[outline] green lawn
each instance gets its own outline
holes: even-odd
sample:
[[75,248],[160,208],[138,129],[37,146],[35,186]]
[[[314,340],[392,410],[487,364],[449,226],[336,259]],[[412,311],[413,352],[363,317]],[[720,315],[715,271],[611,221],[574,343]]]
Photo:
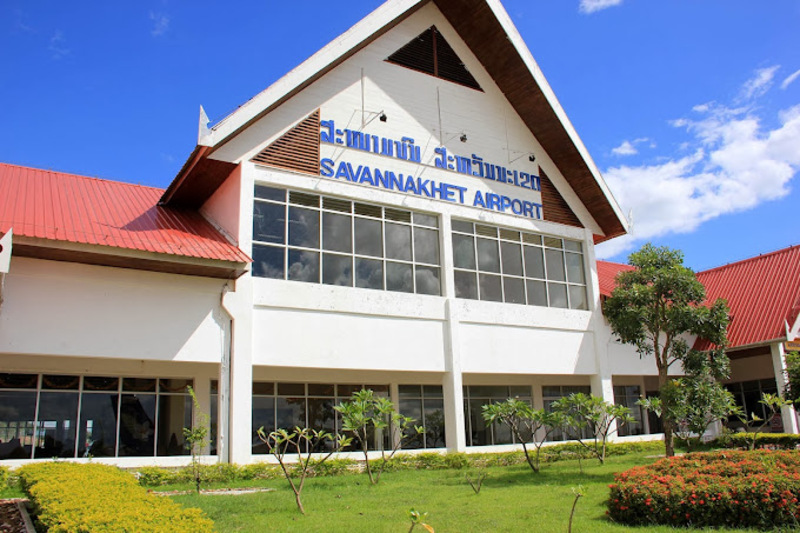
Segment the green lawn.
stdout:
[[[284,480],[264,482],[241,482],[236,485],[275,487],[275,492],[233,496],[189,495],[172,497],[183,505],[202,508],[215,523],[219,532],[318,532],[405,532],[411,526],[407,516],[410,508],[429,513],[427,521],[438,532],[566,532],[573,499],[573,489],[582,486],[585,494],[579,501],[573,526],[574,533],[634,531],[675,532],[670,528],[629,528],[606,521],[604,501],[608,496],[608,484],[613,481],[613,473],[656,460],[642,453],[609,458],[604,466],[585,459],[583,475],[576,460],[545,465],[541,473],[534,475],[526,465],[488,468],[489,476],[477,496],[466,482],[464,470],[441,470],[386,472],[378,486],[370,486],[365,474],[309,479],[302,496],[307,515],[301,516],[295,506],[293,494]],[[743,530],[715,530],[730,532]]]

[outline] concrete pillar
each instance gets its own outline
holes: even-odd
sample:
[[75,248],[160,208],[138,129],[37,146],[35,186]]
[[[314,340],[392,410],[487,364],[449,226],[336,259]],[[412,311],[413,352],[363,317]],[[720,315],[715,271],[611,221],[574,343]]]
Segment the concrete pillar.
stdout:
[[442,379],[444,402],[445,436],[446,445],[448,450],[461,452],[466,449],[465,418],[464,413],[463,383],[460,360],[460,318],[458,314],[458,303],[455,297],[455,288],[453,264],[453,254],[451,234],[451,218],[445,213],[442,217],[442,224],[440,242],[443,262],[442,269],[444,276],[444,295],[446,299],[446,310],[445,323],[446,335],[445,358],[445,372]]
[[[784,345],[781,341],[780,343],[773,343],[770,347],[772,357],[773,369],[779,394],[783,397],[786,384],[786,365]],[[795,434],[799,432],[798,421],[797,414],[793,406],[789,405],[782,408],[781,414],[784,431],[786,433],[791,433]]]

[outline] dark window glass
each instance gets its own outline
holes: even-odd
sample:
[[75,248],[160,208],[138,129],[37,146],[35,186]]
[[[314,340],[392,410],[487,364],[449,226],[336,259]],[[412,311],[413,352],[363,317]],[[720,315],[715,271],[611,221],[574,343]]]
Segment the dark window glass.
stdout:
[[38,375],[34,374],[10,374],[2,373],[0,376],[0,389],[35,389],[38,385]]
[[424,411],[425,443],[426,448],[440,448],[445,446],[445,435],[444,408],[442,399],[428,399],[427,396],[423,403]]
[[[30,459],[34,432],[34,423],[36,403],[36,391],[6,391],[0,390],[0,445],[0,459]],[[25,380],[20,380],[23,385]]]
[[454,271],[456,297],[459,298],[478,299],[476,272]]
[[277,279],[284,279],[284,248],[258,245],[253,244],[253,259],[252,268],[253,276]]
[[119,382],[119,378],[111,377],[87,377],[84,378],[84,390],[105,391],[114,391],[118,390]]
[[415,267],[416,277],[416,291],[418,294],[439,295],[441,291],[440,274],[440,269],[436,267],[417,266]]
[[[257,431],[261,427],[267,435],[276,429],[275,420],[275,399],[272,397],[253,397],[252,414],[252,454],[264,454],[269,453],[268,446],[259,439]],[[284,429],[291,429],[290,426]]]
[[44,375],[42,379],[42,389],[59,390],[78,390],[80,380],[78,376]]
[[385,223],[386,241],[386,258],[412,261],[411,238],[411,227],[405,225],[390,223]]
[[482,271],[500,273],[500,264],[498,246],[498,242],[499,241],[481,238],[477,238],[478,269]]
[[431,264],[439,264],[439,235],[438,231],[420,228],[414,228],[414,257],[415,261]]
[[543,279],[545,278],[543,254],[542,252],[542,248],[531,246],[525,246],[524,250],[525,268],[527,277]]
[[289,209],[289,244],[293,246],[298,246],[308,248],[319,248],[319,211],[302,207],[291,206]]
[[[331,433],[335,433],[335,412],[333,408],[335,403],[333,398],[308,398],[306,402],[307,409],[308,427],[318,430],[323,430]],[[324,441],[318,445],[317,450],[322,451],[330,451],[333,447],[333,443],[329,441]]]
[[525,304],[525,286],[522,278],[503,277],[503,283],[504,301],[510,303]]
[[289,203],[294,204],[302,205],[310,207],[319,207],[320,197],[316,195],[292,191],[289,195]]
[[400,398],[421,398],[422,394],[422,390],[421,386],[417,385],[399,385],[398,390]]
[[123,390],[127,391],[142,392],[156,392],[156,379],[136,378],[124,378],[123,383]]
[[457,268],[472,269],[476,269],[474,241],[474,237],[465,235],[454,234],[452,235],[454,259],[454,266]]
[[549,301],[551,307],[564,308],[568,308],[567,295],[567,286],[562,284],[552,283],[547,283],[550,300]]
[[464,221],[456,220],[452,220],[452,230],[465,233],[474,233],[474,227],[472,223]]
[[193,382],[192,380],[182,379],[159,379],[159,391],[169,393],[188,393],[188,387],[192,386]]
[[547,279],[550,281],[566,281],[564,262],[564,253],[558,250],[545,249],[545,253],[547,270]]
[[305,396],[305,384],[301,383],[278,383],[278,395],[285,396]]
[[275,391],[275,386],[273,382],[253,382],[252,390],[254,395],[274,395]]
[[507,242],[501,242],[502,268],[503,274],[508,275],[522,276],[523,274],[521,248],[519,244]]
[[357,257],[355,260],[356,276],[355,283],[356,287],[375,289],[383,289],[383,263],[381,260],[367,259]]
[[378,220],[373,220],[360,218],[356,218],[354,222],[355,244],[355,253],[361,255],[366,255],[381,258],[383,255],[382,223]]
[[385,218],[388,220],[411,223],[411,212],[407,211],[394,209],[390,208],[385,208]]
[[192,410],[191,397],[184,395],[160,395],[158,401],[158,422],[157,455],[162,456],[188,455],[189,451],[184,444],[183,428],[188,428],[192,426]]
[[253,224],[253,240],[272,243],[281,244],[285,243],[285,206],[282,204],[274,204],[255,201],[254,205]]
[[81,424],[79,438],[78,457],[111,457],[115,456],[117,427],[117,410],[119,398],[119,394],[97,393],[84,393],[81,399]]
[[76,441],[76,427],[79,393],[40,392],[37,432],[37,441],[34,453],[34,458],[74,457]]
[[323,208],[325,209],[337,211],[346,213],[350,213],[352,204],[350,201],[333,198],[323,198]]
[[528,305],[546,306],[548,305],[546,285],[544,281],[539,281],[527,280],[526,283],[527,289]]
[[387,290],[398,292],[413,292],[413,276],[411,264],[386,262],[386,286]]
[[278,397],[276,400],[276,428],[292,429],[296,426],[302,427],[306,427],[305,410],[305,398],[301,397]]
[[319,281],[319,253],[303,250],[289,249],[287,279],[291,280],[318,283]]
[[502,297],[501,280],[500,276],[480,273],[479,275],[480,293],[480,299],[487,301],[502,301]]
[[443,398],[443,390],[442,386],[438,385],[423,385],[423,391],[426,398]]
[[[402,415],[410,417],[414,419],[416,425],[422,425],[421,422],[423,417],[422,412],[422,399],[418,398],[401,398],[399,404],[399,411]],[[414,435],[413,438],[406,440],[403,444],[403,449],[417,449],[424,448],[424,435]],[[419,392],[419,387],[416,387],[418,394]]]
[[434,228],[438,228],[438,220],[436,216],[417,213],[414,213],[413,218],[415,224]]
[[123,394],[121,398],[120,419],[119,450],[119,456],[153,456],[155,452],[155,426],[156,396],[141,394]]
[[281,202],[285,202],[286,191],[282,189],[277,189],[261,185],[256,185],[254,193],[256,198],[268,200],[272,200]]
[[334,397],[334,385],[324,384],[308,384],[308,395],[313,396]]
[[325,253],[323,256],[323,273],[322,280],[324,284],[343,286],[352,286],[352,256],[347,256]]
[[350,216],[332,213],[323,213],[323,250],[352,253],[352,229]]

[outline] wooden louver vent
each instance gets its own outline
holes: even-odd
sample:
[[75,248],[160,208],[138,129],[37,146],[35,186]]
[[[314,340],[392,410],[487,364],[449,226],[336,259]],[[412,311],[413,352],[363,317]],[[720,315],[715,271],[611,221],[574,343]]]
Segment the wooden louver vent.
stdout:
[[551,222],[583,228],[583,226],[578,218],[544,172],[540,166],[539,170],[542,201],[542,205],[544,220]]
[[434,25],[388,57],[386,61],[432,75],[437,77],[475,89],[482,90],[478,83],[470,73],[455,52]]
[[320,111],[316,110],[251,159],[252,161],[266,165],[310,174],[319,175],[319,134]]

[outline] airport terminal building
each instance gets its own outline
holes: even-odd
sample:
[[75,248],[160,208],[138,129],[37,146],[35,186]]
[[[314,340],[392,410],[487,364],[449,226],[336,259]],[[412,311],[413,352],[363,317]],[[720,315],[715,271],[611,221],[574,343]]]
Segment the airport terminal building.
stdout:
[[[655,364],[616,344],[600,310],[601,290],[594,245],[625,233],[627,221],[509,17],[497,0],[391,0],[225,119],[209,128],[202,113],[196,148],[166,190],[0,163],[0,230],[10,262],[0,290],[0,460],[96,457],[123,465],[185,463],[182,429],[193,420],[188,385],[196,390],[201,409],[212,414],[213,440],[208,453],[239,464],[264,458],[255,430],[298,425],[337,430],[333,405],[367,385],[427,428],[408,448],[461,450],[514,443],[503,427],[485,427],[479,407],[516,395],[541,408],[572,392],[583,390],[629,406],[656,386]],[[640,435],[653,429],[637,409],[637,420],[622,433]]]

